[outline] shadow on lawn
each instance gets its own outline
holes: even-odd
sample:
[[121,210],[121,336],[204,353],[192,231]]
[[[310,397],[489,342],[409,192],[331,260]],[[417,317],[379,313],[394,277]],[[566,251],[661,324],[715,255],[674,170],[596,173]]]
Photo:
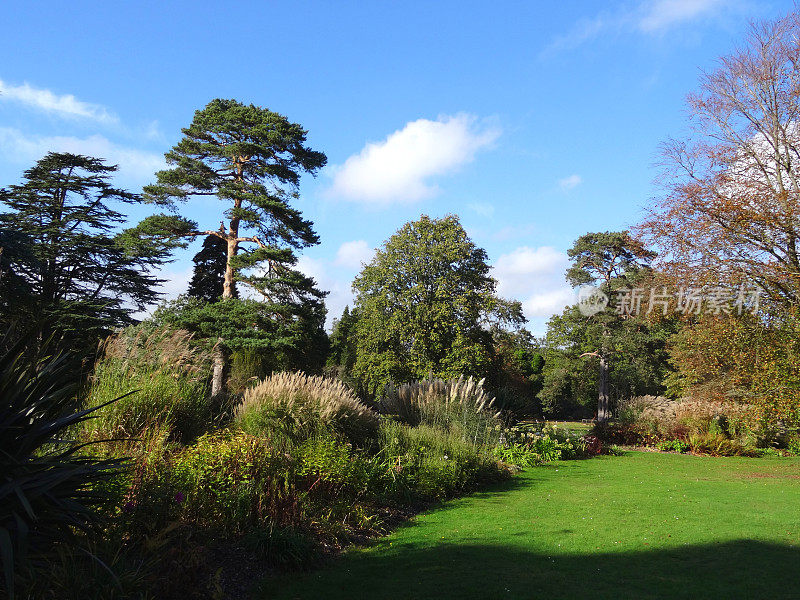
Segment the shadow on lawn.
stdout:
[[515,548],[444,544],[431,548],[388,549],[381,553],[356,553],[336,561],[328,568],[311,573],[288,575],[282,579],[263,582],[260,598],[391,599],[450,599],[543,598],[547,599],[596,598],[632,599],[651,598],[800,599],[800,582],[797,575],[800,564],[800,548],[742,540],[717,544],[638,552],[548,556]]

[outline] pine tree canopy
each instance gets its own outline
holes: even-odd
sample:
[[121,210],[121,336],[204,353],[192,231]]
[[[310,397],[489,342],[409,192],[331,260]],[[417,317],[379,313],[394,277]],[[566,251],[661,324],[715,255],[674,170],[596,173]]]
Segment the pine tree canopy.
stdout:
[[[326,346],[324,292],[317,289],[315,281],[294,268],[297,262],[296,251],[320,243],[311,225],[291,203],[298,199],[300,178],[305,173],[313,175],[327,163],[325,155],[306,146],[306,130],[283,116],[267,109],[230,100],[216,99],[195,113],[192,123],[182,130],[184,137],[165,155],[169,168],[156,174],[156,183],[143,189],[147,200],[178,211],[178,204],[199,196],[215,196],[222,204],[218,228],[188,232],[188,237],[213,236],[226,246],[221,301],[198,305],[196,301],[179,302],[164,312],[172,321],[215,341],[217,350],[212,388],[218,391],[222,389],[228,354],[233,350],[244,349],[269,353],[304,352],[310,356]],[[262,298],[261,302],[238,298],[237,284],[243,284]],[[192,289],[197,291],[200,283],[197,269]],[[217,293],[209,287],[206,296]]]
[[234,298],[237,281],[247,284],[269,301],[279,303],[318,300],[325,296],[316,289],[313,281],[292,268],[296,263],[295,251],[318,243],[319,239],[312,226],[290,203],[299,198],[298,187],[302,173],[314,174],[326,164],[326,156],[305,146],[307,132],[300,125],[290,122],[284,116],[254,105],[245,105],[233,100],[216,99],[195,113],[192,123],[183,130],[184,138],[165,156],[171,168],[157,173],[157,183],[145,187],[145,197],[155,203],[176,208],[176,201],[186,201],[194,195],[214,195],[227,206],[222,212],[222,226],[218,229],[195,231],[193,235],[213,235],[227,244],[227,260],[223,297]]

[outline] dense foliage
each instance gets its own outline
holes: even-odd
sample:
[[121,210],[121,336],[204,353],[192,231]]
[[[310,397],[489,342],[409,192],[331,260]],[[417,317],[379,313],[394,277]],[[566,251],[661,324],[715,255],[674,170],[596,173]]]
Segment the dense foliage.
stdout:
[[109,182],[117,167],[107,165],[100,159],[65,153],[49,153],[24,174],[24,183],[0,190],[0,201],[9,211],[0,215],[0,243],[2,247],[0,267],[0,304],[4,309],[0,314],[0,325],[6,329],[13,324],[27,332],[29,341],[42,341],[54,336],[65,338],[65,346],[83,350],[115,327],[132,322],[131,313],[151,305],[159,296],[153,288],[159,281],[152,271],[168,259],[170,250],[180,244],[177,238],[181,231],[166,227],[159,216],[148,217],[135,227],[120,230],[127,217],[110,205],[133,205],[141,202],[140,196],[113,187]]
[[[463,374],[484,377],[492,369],[493,343],[489,328],[492,324],[516,326],[523,321],[520,303],[501,300],[495,293],[496,282],[489,274],[486,252],[474,245],[455,216],[433,219],[424,215],[419,220],[405,225],[383,245],[354,281],[355,307],[339,324],[339,335],[346,325],[354,339],[355,356],[351,375],[365,393],[375,397],[388,382],[402,383],[430,376],[448,378]],[[339,342],[343,359],[349,357],[347,343]],[[347,323],[355,315],[355,325]]]
[[553,417],[591,417],[597,409],[599,373],[597,363],[584,356],[604,346],[607,353],[607,391],[612,414],[620,401],[635,396],[664,393],[664,379],[672,372],[666,344],[676,330],[677,324],[673,319],[659,319],[651,320],[641,316],[608,321],[604,330],[603,324],[582,314],[574,305],[549,320],[543,371],[543,384],[539,396],[544,414]]
[[[123,208],[141,203],[142,197],[111,186],[115,168],[94,157],[49,153],[25,173],[23,182],[0,191],[0,325],[23,339],[15,353],[0,354],[2,484],[0,488],[0,545],[7,593],[21,586],[27,597],[218,597],[227,586],[218,556],[250,572],[307,566],[346,544],[385,532],[408,512],[507,477],[518,469],[555,460],[595,456],[615,444],[647,444],[669,452],[743,456],[800,451],[800,349],[798,345],[798,176],[793,157],[797,148],[798,16],[794,16],[755,28],[746,45],[703,79],[701,92],[689,101],[699,119],[692,140],[667,144],[667,192],[635,237],[626,231],[586,233],[568,251],[567,281],[575,288],[591,287],[595,303],[570,306],[551,318],[543,340],[525,331],[521,303],[498,297],[486,252],[473,243],[456,215],[408,222],[386,241],[353,281],[355,299],[326,335],[324,292],[297,268],[299,252],[320,242],[312,224],[294,206],[302,175],[319,173],[328,159],[306,145],[306,129],[265,108],[217,98],[198,111],[142,198],[171,210],[123,230]],[[619,303],[621,296],[646,286],[738,284],[757,283],[767,294],[765,310],[754,314],[645,314]],[[139,325],[131,315],[158,301],[156,269],[169,260],[171,250],[203,236],[188,294],[163,304]],[[219,228],[200,228],[176,207],[199,196],[214,196],[222,205]],[[95,359],[73,367],[40,353],[49,338],[84,355],[112,330]],[[521,419],[542,416],[596,419],[575,431]],[[48,560],[23,566],[27,546]]]
[[[193,258],[193,273],[187,292],[188,297],[198,298],[207,302],[215,302],[221,299],[223,294],[227,257],[227,245],[225,241],[215,236],[210,235],[205,237],[201,249]],[[239,296],[234,289],[234,297]]]
[[13,599],[15,590],[15,572],[31,553],[41,557],[51,551],[55,542],[74,539],[76,530],[85,530],[99,521],[97,507],[105,504],[106,495],[98,485],[110,479],[120,465],[120,459],[96,459],[81,452],[83,444],[70,438],[70,431],[91,417],[92,410],[76,410],[75,401],[78,380],[75,376],[77,361],[68,355],[52,356],[41,354],[32,357],[24,352],[24,345],[20,343],[0,355],[0,436],[0,558],[3,568],[5,592]]
[[800,258],[797,247],[800,231],[800,182],[796,159],[800,146],[796,119],[800,110],[800,37],[800,14],[796,10],[772,22],[755,23],[741,45],[701,76],[699,90],[688,97],[689,131],[685,137],[668,141],[663,147],[663,159],[665,192],[638,231],[662,256],[658,266],[682,285],[698,287],[723,284],[759,286],[775,304],[796,306],[800,298]]
[[800,423],[800,348],[798,344],[798,324],[793,312],[771,321],[756,318],[748,314],[699,319],[681,330],[671,341],[671,357],[678,369],[670,381],[675,393],[699,399],[744,403],[757,409],[765,424],[775,428],[779,422],[786,426],[797,427]]
[[175,201],[186,201],[194,196],[215,196],[228,206],[222,214],[229,224],[225,227],[191,234],[215,236],[227,244],[223,294],[225,298],[233,297],[237,281],[245,283],[263,295],[272,304],[287,304],[292,297],[308,302],[321,297],[311,280],[292,268],[296,261],[295,251],[319,242],[310,221],[303,219],[301,213],[289,204],[298,197],[297,187],[302,173],[315,173],[326,164],[326,156],[305,146],[307,132],[299,125],[268,109],[217,98],[195,113],[192,123],[183,130],[184,137],[166,156],[169,168],[156,174],[157,183],[145,187],[146,198],[159,204],[174,206]]
[[[294,268],[297,260],[295,252],[320,242],[312,226],[290,203],[297,199],[300,176],[304,173],[314,174],[326,164],[326,156],[305,146],[307,131],[280,114],[252,105],[245,105],[233,100],[216,99],[195,113],[192,123],[183,130],[184,138],[165,155],[170,168],[156,174],[157,183],[145,187],[145,197],[152,202],[175,208],[175,201],[184,202],[196,196],[214,196],[227,205],[218,229],[186,232],[189,237],[213,236],[225,245],[225,261],[221,296],[223,301],[184,311],[180,318],[195,325],[178,325],[216,340],[216,349],[212,392],[216,396],[224,393],[230,353],[237,349],[237,342],[231,338],[233,328],[266,326],[267,334],[246,336],[248,348],[267,353],[282,345],[286,348],[296,340],[296,331],[320,328],[324,320],[324,292],[318,290],[314,281]],[[262,298],[262,304],[228,302],[238,296],[237,283],[244,283]],[[171,219],[177,224],[187,224],[186,218],[175,215]],[[205,299],[211,293],[207,290],[202,295]]]
[[[587,369],[577,363],[582,359],[596,359],[598,366],[596,419],[603,423],[611,417],[610,379],[612,363],[623,355],[638,351],[659,349],[645,347],[654,339],[641,319],[632,322],[637,316],[634,311],[628,312],[610,302],[612,297],[636,287],[650,276],[649,262],[656,256],[626,231],[591,233],[579,237],[567,254],[573,262],[566,273],[567,281],[574,286],[590,286],[595,297],[604,299],[605,303],[588,312],[577,307],[568,307],[561,316],[553,317],[548,325],[549,360],[546,365],[542,393],[543,408],[551,414],[566,408],[573,412],[585,397]],[[619,378],[612,384],[623,393],[631,393],[638,387],[658,385],[661,381],[653,381],[660,368],[649,363],[658,363],[660,357],[649,352],[640,360],[628,360],[626,367],[635,366],[632,373],[621,364],[615,371],[616,376],[628,371],[632,378],[627,383]]]
[[313,303],[297,307],[279,307],[252,299],[229,299],[211,303],[185,296],[159,306],[153,316],[154,322],[160,325],[187,330],[211,347],[222,345],[226,355],[233,355],[231,367],[236,367],[236,360],[249,362],[252,374],[261,377],[274,371],[298,369],[316,373],[324,367],[328,349],[328,338],[324,329],[325,313],[324,305]]

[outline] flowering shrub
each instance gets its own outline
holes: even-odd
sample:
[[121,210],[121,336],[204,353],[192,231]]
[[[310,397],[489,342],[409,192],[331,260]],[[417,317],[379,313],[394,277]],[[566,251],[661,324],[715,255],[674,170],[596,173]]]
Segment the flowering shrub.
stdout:
[[597,436],[589,434],[584,436],[583,439],[585,446],[585,452],[587,456],[595,456],[601,454],[603,450],[603,445],[601,441]]
[[526,424],[514,427],[506,432],[504,442],[496,448],[495,453],[501,460],[522,467],[527,467],[563,459],[571,459],[594,455],[599,453],[602,446],[599,439],[579,436],[567,430],[548,423],[542,426]]

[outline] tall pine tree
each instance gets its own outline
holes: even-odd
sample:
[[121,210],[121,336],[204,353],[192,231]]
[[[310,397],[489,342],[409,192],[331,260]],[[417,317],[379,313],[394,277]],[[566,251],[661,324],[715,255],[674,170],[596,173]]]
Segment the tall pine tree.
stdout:
[[[191,232],[193,236],[213,235],[226,244],[226,260],[222,299],[213,309],[219,312],[235,310],[226,304],[236,297],[237,284],[243,283],[262,296],[264,302],[255,308],[262,314],[238,324],[242,328],[266,315],[272,320],[271,335],[251,336],[261,340],[248,342],[250,346],[273,350],[304,342],[301,333],[308,330],[309,319],[315,323],[324,314],[323,293],[317,289],[314,281],[293,268],[297,260],[295,251],[319,243],[312,226],[291,203],[299,197],[298,186],[302,173],[314,174],[326,164],[326,156],[305,146],[307,131],[280,114],[252,105],[245,105],[233,100],[216,99],[195,113],[192,123],[183,130],[184,137],[165,155],[170,168],[157,173],[157,182],[145,188],[146,197],[156,203],[175,207],[175,201],[186,201],[195,196],[216,196],[224,205],[221,229]],[[214,394],[222,392],[228,351],[232,350],[228,327],[220,327],[212,390]],[[204,322],[227,323],[227,317],[220,313],[216,318],[204,317]]]

